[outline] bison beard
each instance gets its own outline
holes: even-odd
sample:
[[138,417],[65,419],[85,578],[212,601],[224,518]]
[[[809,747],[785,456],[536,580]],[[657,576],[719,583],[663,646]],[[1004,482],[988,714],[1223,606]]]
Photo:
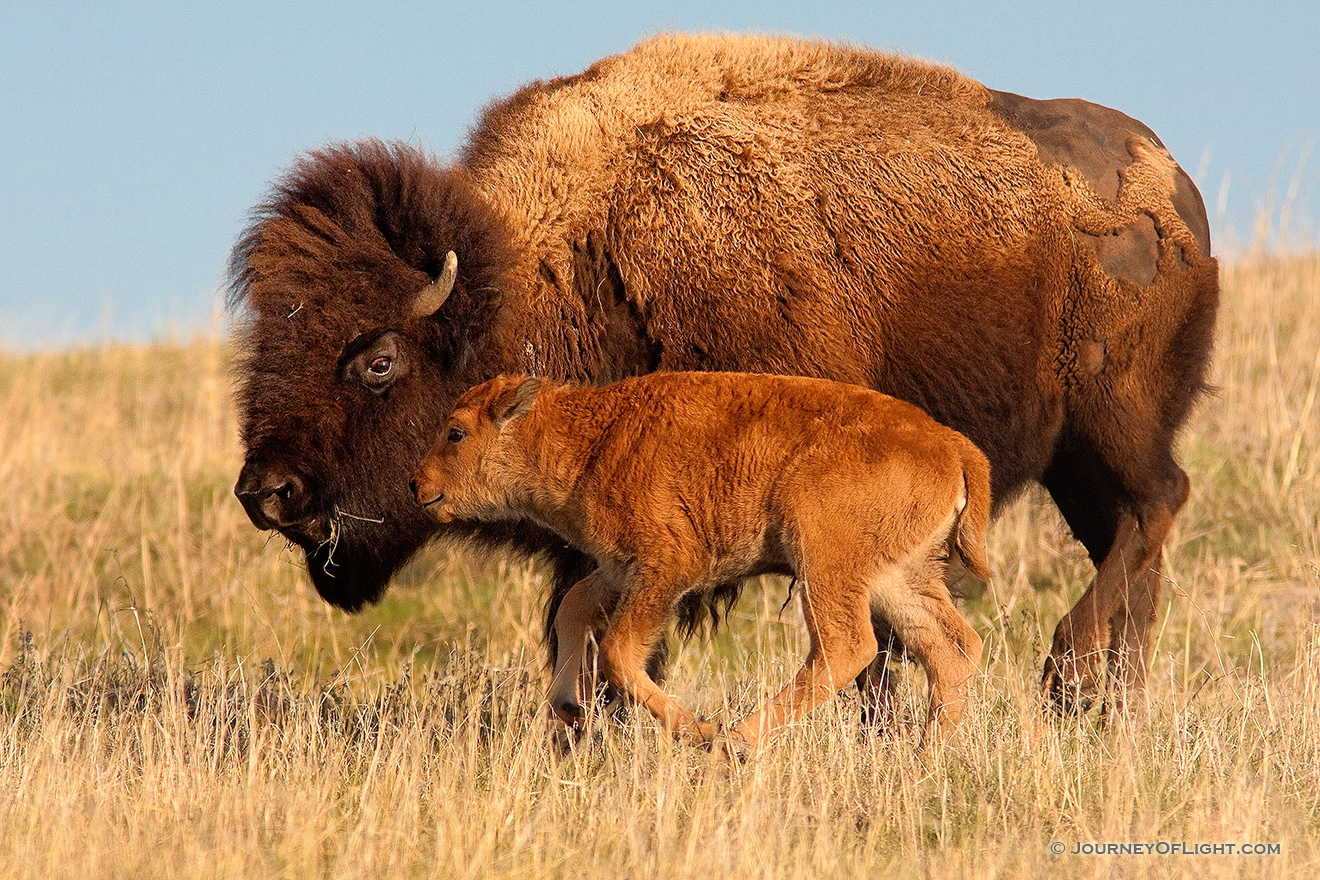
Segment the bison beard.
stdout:
[[[478,527],[472,524],[450,524],[437,529],[433,521],[410,522],[405,529],[370,522],[365,530],[360,524],[352,526],[352,538],[317,543],[294,540],[305,553],[308,572],[316,591],[325,601],[348,612],[355,612],[381,598],[395,572],[426,542],[437,536],[478,546],[496,547],[530,555],[545,552],[548,544],[561,542],[542,530],[520,523]],[[571,566],[578,560],[575,554],[560,565]]]
[[[866,50],[787,38],[661,35],[573,77],[532,84],[487,109],[455,164],[443,165],[419,149],[370,141],[333,146],[300,159],[257,212],[231,257],[232,302],[242,308],[239,407],[252,484],[268,497],[279,479],[261,463],[280,457],[308,480],[313,506],[275,504],[268,523],[304,548],[318,592],[348,610],[377,599],[396,568],[433,535],[405,483],[441,419],[463,391],[501,373],[531,373],[595,384],[663,369],[798,374],[864,385],[910,402],[971,439],[988,457],[997,507],[1034,482],[1044,485],[1097,567],[1096,579],[1056,629],[1042,684],[1056,707],[1082,710],[1110,684],[1118,694],[1143,685],[1159,598],[1160,549],[1189,488],[1172,443],[1203,388],[1218,300],[1218,279],[1203,205],[1194,185],[1147,127],[1116,111],[1077,100],[1038,101],[987,89],[947,68]],[[481,544],[544,554],[556,568],[550,615],[584,562],[545,534],[511,525],[459,536]],[[320,543],[336,514],[331,485],[356,499],[342,510],[385,523],[343,522],[338,546]],[[435,296],[452,251],[457,257],[451,293]]]
[[356,612],[380,599],[399,564],[396,560],[406,559],[409,548],[384,548],[387,556],[369,545],[351,550],[340,550],[329,543],[314,546],[300,545],[304,551],[307,569],[313,586],[325,601],[348,612]]

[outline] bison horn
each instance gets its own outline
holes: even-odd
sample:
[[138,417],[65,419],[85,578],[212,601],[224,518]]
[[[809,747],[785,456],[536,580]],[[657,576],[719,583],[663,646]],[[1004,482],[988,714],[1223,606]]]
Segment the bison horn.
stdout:
[[414,317],[425,317],[435,314],[448,298],[455,282],[457,267],[457,257],[451,250],[446,256],[442,272],[436,280],[422,288],[416,296],[413,307]]

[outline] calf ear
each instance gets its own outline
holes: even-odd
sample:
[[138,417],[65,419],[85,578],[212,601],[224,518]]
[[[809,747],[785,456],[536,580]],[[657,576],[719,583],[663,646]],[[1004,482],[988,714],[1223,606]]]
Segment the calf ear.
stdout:
[[492,418],[496,428],[501,428],[510,420],[526,413],[533,403],[542,388],[544,380],[539,377],[528,377],[523,379],[515,386],[511,386],[501,393],[492,403],[491,408]]

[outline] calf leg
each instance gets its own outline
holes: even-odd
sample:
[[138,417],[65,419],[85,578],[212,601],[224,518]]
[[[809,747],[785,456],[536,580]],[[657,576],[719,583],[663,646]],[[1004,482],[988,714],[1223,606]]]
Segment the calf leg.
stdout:
[[[596,563],[592,558],[574,549],[566,547],[551,556],[552,571],[550,596],[546,608],[545,624],[550,667],[557,670],[560,666],[559,655],[559,639],[556,628],[559,608],[572,588],[596,569]],[[665,640],[659,639],[653,647],[647,659],[648,674],[656,681],[662,680],[667,659]],[[619,694],[607,681],[600,698],[605,705],[613,704]],[[596,643],[599,644],[604,634],[605,618],[601,617],[592,625]],[[587,651],[582,660],[588,669],[595,671],[597,661],[593,652]]]
[[896,652],[901,654],[901,648],[891,627],[884,618],[872,612],[872,627],[878,646],[878,653],[856,678],[856,683],[861,699],[861,719],[863,724],[869,726],[881,726],[893,715],[896,685],[894,672],[888,667]]
[[[903,658],[906,652],[905,647],[883,615],[872,609],[872,624],[879,646],[879,652],[874,660],[856,679],[862,702],[861,720],[863,724],[879,726],[892,717],[897,686],[895,671],[889,667],[890,660]],[[950,543],[944,554],[943,577],[945,587],[952,596],[954,586],[966,576],[971,576]],[[940,559],[932,557],[926,571],[918,573],[913,577],[934,577],[940,566]],[[966,634],[955,624],[949,634],[951,638],[963,638]]]
[[701,721],[691,712],[675,701],[659,687],[648,672],[647,663],[655,644],[661,637],[672,607],[682,592],[679,588],[660,587],[637,578],[627,587],[600,643],[600,655],[604,673],[610,684],[647,709],[675,736],[697,745],[705,745],[714,741],[718,734],[716,725]]
[[579,684],[584,674],[587,637],[606,620],[604,605],[606,587],[598,569],[578,582],[561,597],[552,623],[557,642],[555,666],[547,696],[550,706],[557,717],[572,728],[582,721],[584,713],[580,701]]
[[926,742],[935,731],[947,732],[957,725],[964,710],[971,684],[977,672],[982,640],[972,627],[965,621],[952,601],[938,555],[933,554],[913,567],[891,569],[877,578],[872,595],[877,610],[883,613],[906,648],[924,668],[928,683],[928,708]]
[[556,626],[560,607],[572,588],[595,571],[596,565],[593,559],[574,549],[565,547],[550,556],[552,566],[551,589],[546,607],[545,629],[550,668],[557,670],[560,666],[560,644]]
[[851,679],[859,679],[877,657],[879,648],[871,622],[866,583],[832,576],[830,572],[809,573],[802,594],[804,614],[811,641],[808,656],[794,679],[767,704],[751,714],[733,729],[732,737],[755,747],[774,731],[803,717],[820,704],[829,699]]

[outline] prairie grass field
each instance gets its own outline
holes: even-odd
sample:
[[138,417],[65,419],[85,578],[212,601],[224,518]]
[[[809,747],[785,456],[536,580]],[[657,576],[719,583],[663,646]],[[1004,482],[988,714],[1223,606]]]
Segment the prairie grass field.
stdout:
[[[1179,454],[1194,491],[1166,548],[1164,600],[1146,710],[1126,717],[1059,720],[1041,711],[1038,676],[1055,624],[1090,581],[1091,566],[1043,495],[1027,494],[991,527],[993,582],[964,608],[985,643],[975,698],[949,747],[937,757],[915,749],[925,681],[914,665],[904,671],[899,724],[885,736],[860,727],[856,694],[846,692],[743,764],[727,768],[661,734],[645,713],[605,720],[571,754],[557,756],[545,705],[541,621],[545,574],[533,563],[432,546],[403,572],[382,603],[354,617],[329,608],[314,594],[296,553],[252,528],[230,491],[241,464],[225,341],[0,355],[0,878],[513,877],[1175,877],[1320,877],[1320,255],[1240,260],[1225,266],[1213,385],[1182,437]],[[730,722],[781,685],[802,661],[805,633],[785,580],[768,579],[746,591],[725,629],[677,647],[667,689],[701,714]]]

